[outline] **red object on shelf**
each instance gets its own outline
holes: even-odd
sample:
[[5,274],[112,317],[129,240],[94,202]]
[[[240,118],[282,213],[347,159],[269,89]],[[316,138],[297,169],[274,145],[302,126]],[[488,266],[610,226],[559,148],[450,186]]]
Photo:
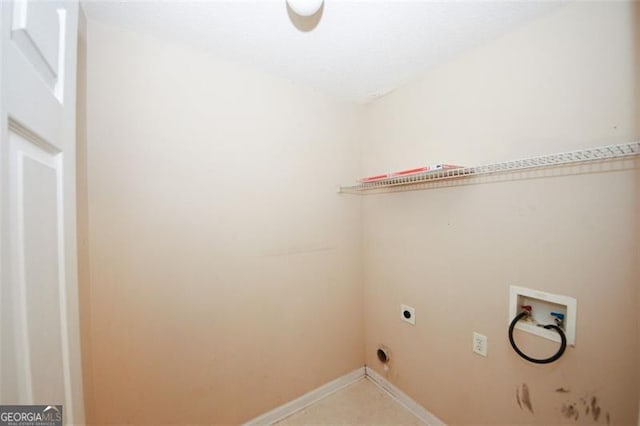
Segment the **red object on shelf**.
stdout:
[[383,174],[379,175],[373,176],[363,178],[358,181],[362,182],[371,182],[380,180],[385,179],[390,177],[390,174]]
[[428,166],[424,167],[423,167],[405,170],[391,173],[391,176],[401,176],[415,174],[417,173],[429,171],[431,168]]
[[391,177],[397,177],[410,175],[429,172],[446,170],[453,169],[461,168],[463,167],[458,165],[444,164],[438,164],[438,165],[419,167],[421,168],[410,169],[391,173]]
[[389,173],[382,174],[363,178],[358,180],[362,183],[365,183],[378,181],[395,177],[399,177],[408,176],[416,174],[421,174],[429,172],[439,171],[446,170],[462,168],[463,166],[447,164],[437,164],[439,165],[426,166],[410,169]]

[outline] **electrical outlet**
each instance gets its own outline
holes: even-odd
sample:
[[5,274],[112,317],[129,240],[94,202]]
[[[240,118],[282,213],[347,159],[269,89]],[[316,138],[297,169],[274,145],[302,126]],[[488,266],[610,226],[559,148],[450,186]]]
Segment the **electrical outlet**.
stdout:
[[406,322],[411,323],[409,324],[415,325],[415,308],[402,304],[401,305],[401,319]]
[[473,352],[474,352],[482,356],[487,356],[487,337],[474,331],[473,336]]

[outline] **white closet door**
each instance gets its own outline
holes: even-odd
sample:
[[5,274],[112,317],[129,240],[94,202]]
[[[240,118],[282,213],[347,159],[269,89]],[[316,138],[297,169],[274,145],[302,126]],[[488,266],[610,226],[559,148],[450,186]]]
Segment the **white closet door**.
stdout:
[[81,382],[77,278],[75,199],[75,90],[78,4],[72,1],[15,0],[0,2],[1,59],[0,172],[1,227],[0,266],[2,289],[0,293],[0,403],[62,405],[65,423],[80,423],[84,421]]

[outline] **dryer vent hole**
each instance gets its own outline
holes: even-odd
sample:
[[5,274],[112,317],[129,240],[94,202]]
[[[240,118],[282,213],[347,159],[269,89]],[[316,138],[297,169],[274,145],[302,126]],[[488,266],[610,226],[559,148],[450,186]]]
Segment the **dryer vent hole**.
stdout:
[[381,363],[385,364],[388,363],[389,359],[387,353],[381,348],[377,350],[377,356]]

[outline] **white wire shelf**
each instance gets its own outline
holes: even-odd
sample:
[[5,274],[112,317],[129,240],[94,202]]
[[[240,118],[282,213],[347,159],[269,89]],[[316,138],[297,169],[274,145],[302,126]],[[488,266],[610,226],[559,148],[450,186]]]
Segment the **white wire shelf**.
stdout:
[[432,182],[468,178],[487,175],[577,164],[625,158],[640,155],[640,142],[625,143],[598,147],[548,155],[471,167],[428,172],[407,176],[388,178],[373,182],[361,183],[354,185],[340,187],[340,193],[363,194],[400,186],[409,186]]

